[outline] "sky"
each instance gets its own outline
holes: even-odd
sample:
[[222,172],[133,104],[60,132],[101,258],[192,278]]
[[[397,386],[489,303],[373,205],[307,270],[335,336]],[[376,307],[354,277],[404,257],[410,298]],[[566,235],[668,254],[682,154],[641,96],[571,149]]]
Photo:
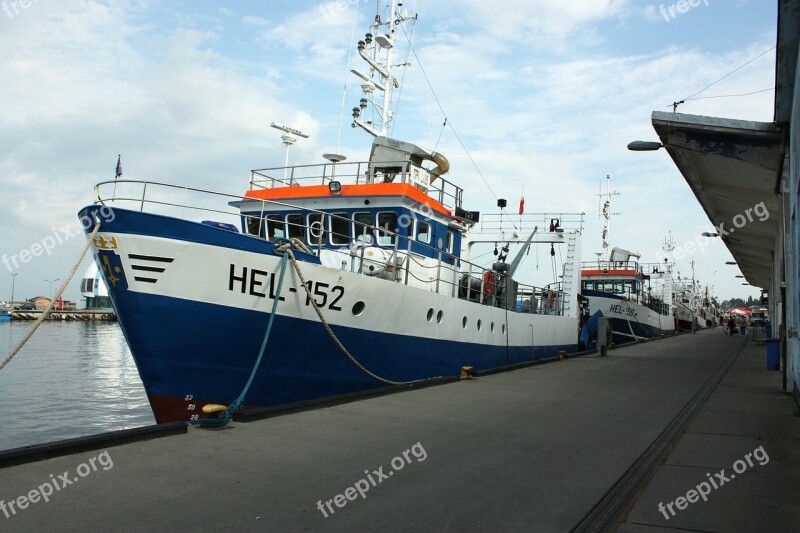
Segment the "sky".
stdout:
[[[359,80],[347,75],[348,63],[363,69],[350,54],[385,0],[299,1],[0,0],[0,256],[0,300],[10,299],[13,282],[16,301],[55,291],[79,256],[84,241],[76,213],[92,201],[95,183],[113,179],[118,154],[122,155],[123,178],[160,181],[240,195],[247,188],[250,169],[281,166],[285,153],[273,121],[308,132],[291,150],[291,163],[319,163],[323,152],[338,151],[352,160],[366,159],[372,138],[351,126],[349,111],[360,99]],[[670,231],[678,249],[713,228],[666,151],[630,153],[625,146],[632,140],[657,140],[649,118],[653,110],[670,111],[672,103],[694,94],[758,56],[764,55],[678,106],[678,112],[768,122],[773,120],[777,2],[770,0],[694,0],[690,3],[625,0],[505,0],[420,0],[403,6],[419,17],[413,28],[414,54],[404,78],[391,136],[445,153],[452,166],[446,179],[464,188],[465,209],[496,212],[496,198],[506,198],[514,213],[524,187],[525,211],[585,212],[583,260],[593,260],[601,245],[597,192],[608,174],[614,191],[611,245],[642,253],[641,261],[661,262],[660,247]],[[718,239],[676,262],[676,271],[691,277],[690,259],[694,259],[696,280],[711,287],[720,300],[759,294],[759,289],[743,285],[726,246]],[[78,301],[80,278],[90,262],[86,258],[64,295]]]

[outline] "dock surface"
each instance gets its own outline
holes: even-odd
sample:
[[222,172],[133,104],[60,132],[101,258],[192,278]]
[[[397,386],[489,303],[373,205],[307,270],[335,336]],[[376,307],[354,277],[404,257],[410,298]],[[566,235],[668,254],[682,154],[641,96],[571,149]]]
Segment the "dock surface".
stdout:
[[[766,370],[764,347],[747,343],[744,337],[726,337],[719,328],[611,350],[608,357],[589,356],[247,423],[236,422],[220,430],[191,428],[188,433],[0,469],[0,498],[8,503],[46,483],[67,484],[47,497],[5,516],[0,508],[1,531],[319,531],[569,531],[580,523],[724,365],[732,363],[710,395],[682,428],[679,438],[623,515],[620,531],[696,530],[701,531],[788,530],[800,521],[800,503],[790,501],[790,487],[800,486],[800,418],[792,415],[792,400],[780,390],[780,373]],[[761,446],[769,457],[699,501],[665,519],[657,504],[672,502],[722,468],[727,468]]]

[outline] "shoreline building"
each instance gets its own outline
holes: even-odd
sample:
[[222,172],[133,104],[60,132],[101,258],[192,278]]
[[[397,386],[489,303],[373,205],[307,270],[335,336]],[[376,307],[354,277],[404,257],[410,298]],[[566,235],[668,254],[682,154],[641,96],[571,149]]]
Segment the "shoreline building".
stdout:
[[108,291],[102,276],[95,262],[92,261],[84,274],[81,285],[81,293],[86,302],[85,309],[110,309],[112,306]]

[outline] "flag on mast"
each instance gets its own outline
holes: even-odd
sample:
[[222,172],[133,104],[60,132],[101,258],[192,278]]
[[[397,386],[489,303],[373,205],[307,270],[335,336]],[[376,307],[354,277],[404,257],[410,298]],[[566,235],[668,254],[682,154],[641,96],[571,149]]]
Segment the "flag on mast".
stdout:
[[525,204],[524,197],[524,187],[522,192],[520,201],[519,206],[519,215],[522,215],[524,212],[524,202]]
[[116,166],[116,170],[115,179],[116,179],[122,176],[121,156],[122,155],[118,155],[118,161]]

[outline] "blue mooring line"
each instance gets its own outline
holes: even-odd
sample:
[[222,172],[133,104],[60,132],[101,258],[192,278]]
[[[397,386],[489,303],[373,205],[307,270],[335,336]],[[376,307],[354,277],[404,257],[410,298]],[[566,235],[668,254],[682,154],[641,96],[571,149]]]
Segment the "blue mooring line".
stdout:
[[282,285],[283,281],[289,253],[285,252],[282,257],[275,297],[273,301],[272,309],[260,351],[247,382],[239,396],[226,408],[218,418],[214,419],[199,419],[198,421],[201,427],[219,428],[227,424],[231,419],[234,413],[243,407],[245,397],[251,385],[266,349],[280,297]]

